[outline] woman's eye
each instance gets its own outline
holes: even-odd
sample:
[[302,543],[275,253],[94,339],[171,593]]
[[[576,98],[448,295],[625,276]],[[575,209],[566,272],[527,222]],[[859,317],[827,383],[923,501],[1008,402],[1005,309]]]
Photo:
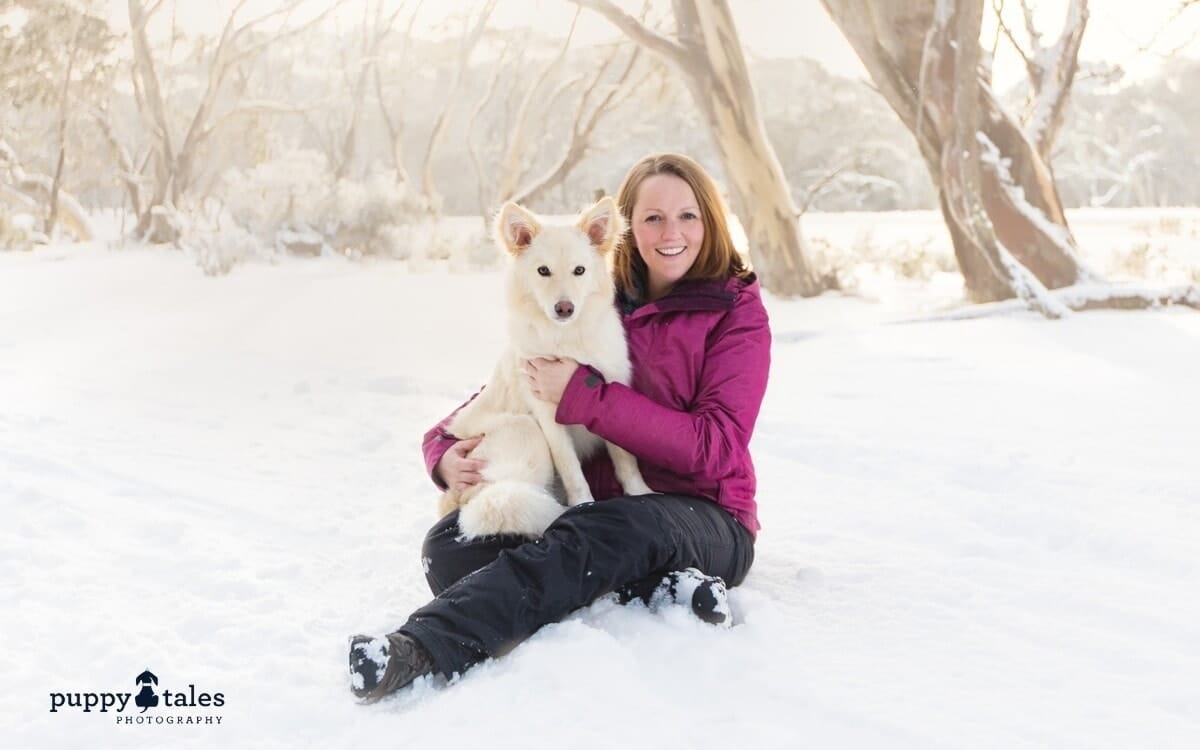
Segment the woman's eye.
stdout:
[[660,217],[656,216],[650,216],[645,219],[646,222],[649,223],[657,222],[658,221]]
[[537,271],[540,276],[547,277],[551,276],[551,272],[549,268],[543,265],[538,267]]
[[576,266],[573,271],[575,276],[580,276],[584,274],[586,270],[584,266]]
[[689,220],[693,220],[699,218],[693,212],[688,212],[683,215],[683,219]]

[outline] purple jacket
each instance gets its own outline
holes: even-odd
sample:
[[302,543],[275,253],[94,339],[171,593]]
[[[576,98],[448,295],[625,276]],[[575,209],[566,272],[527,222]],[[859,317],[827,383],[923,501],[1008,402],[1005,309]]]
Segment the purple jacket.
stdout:
[[[699,496],[715,500],[755,535],[759,529],[755,498],[756,480],[748,446],[767,385],[771,339],[768,320],[757,281],[731,280],[707,282],[680,282],[665,298],[622,313],[633,371],[632,386],[605,382],[598,372],[582,366],[567,385],[555,416],[560,424],[577,424],[636,455],[646,483],[658,492]],[[623,494],[606,452],[601,451],[583,466],[594,498],[602,500]],[[424,455],[430,473],[456,439],[444,430],[448,417],[424,435]]]

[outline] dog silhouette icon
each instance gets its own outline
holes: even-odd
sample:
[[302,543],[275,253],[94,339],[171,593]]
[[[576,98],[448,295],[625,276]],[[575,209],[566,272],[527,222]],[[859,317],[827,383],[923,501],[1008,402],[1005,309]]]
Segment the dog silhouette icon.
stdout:
[[141,714],[148,708],[157,706],[159,702],[159,698],[155,693],[153,687],[158,684],[158,680],[156,676],[147,669],[143,673],[139,674],[135,680],[135,684],[142,686],[141,690],[135,697],[134,701],[136,705],[142,708]]

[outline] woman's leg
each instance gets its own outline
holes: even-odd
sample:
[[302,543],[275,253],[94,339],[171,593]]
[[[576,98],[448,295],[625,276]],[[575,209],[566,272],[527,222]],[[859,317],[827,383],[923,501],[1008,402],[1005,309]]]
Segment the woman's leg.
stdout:
[[657,573],[694,567],[734,584],[742,582],[753,559],[753,538],[732,516],[711,501],[687,497],[656,495],[617,498],[575,507],[562,514],[541,538],[500,552],[495,561],[444,589],[432,602],[416,611],[398,632],[415,639],[432,656],[437,672],[449,676],[487,657],[501,655],[546,624],[558,621],[571,612],[624,585]]
[[514,548],[528,541],[526,537],[515,535],[498,535],[466,540],[461,538],[461,532],[458,526],[459,511],[455,510],[437,522],[427,534],[422,549],[422,565],[432,593],[436,596],[459,580],[494,561],[503,550]]

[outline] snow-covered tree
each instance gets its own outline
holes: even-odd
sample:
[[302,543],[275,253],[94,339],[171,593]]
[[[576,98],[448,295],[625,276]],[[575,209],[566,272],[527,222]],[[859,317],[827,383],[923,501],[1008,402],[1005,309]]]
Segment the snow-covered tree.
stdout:
[[463,18],[463,27],[458,51],[456,67],[442,109],[434,123],[427,142],[422,168],[422,183],[426,202],[434,213],[440,213],[443,200],[437,188],[433,167],[434,159],[446,132],[450,118],[461,97],[464,81],[471,57],[482,36],[488,20],[494,10],[497,0],[483,0],[478,12]]
[[[516,45],[505,43],[493,65],[494,71],[484,96],[480,98],[469,123],[468,145],[481,185],[481,213],[488,216],[507,200],[535,206],[564,182],[589,156],[604,150],[610,143],[601,138],[602,124],[619,120],[616,113],[632,116],[627,106],[637,93],[660,88],[665,72],[663,64],[646,54],[641,46],[626,42],[576,52],[581,64],[568,65],[568,58],[579,10],[558,52],[541,60],[532,60],[523,44],[519,54],[510,54]],[[639,101],[637,115],[647,118],[660,110],[653,101]],[[485,127],[478,125],[489,108],[512,113],[508,117],[489,117]],[[485,169],[481,149],[475,142],[482,139],[495,160]],[[547,149],[548,126],[558,135]]]
[[206,77],[197,101],[188,105],[181,118],[186,124],[182,131],[178,126],[181,114],[169,97],[161,76],[161,65],[150,42],[148,25],[152,17],[163,8],[163,0],[148,5],[142,0],[127,0],[131,36],[134,51],[133,82],[138,105],[144,119],[144,133],[151,146],[152,175],[150,195],[134,208],[138,214],[137,234],[153,242],[174,241],[179,233],[172,223],[164,220],[192,186],[197,174],[201,150],[222,125],[248,114],[288,108],[274,102],[244,101],[246,68],[271,45],[314,26],[340,5],[343,0],[330,3],[323,11],[300,23],[288,23],[304,0],[285,0],[265,9],[257,5],[258,15],[248,18],[242,13],[249,0],[239,0],[232,9],[207,59]]
[[[988,72],[975,63],[981,59],[978,32],[955,22],[960,15],[982,13],[982,0],[822,0],[825,7],[855,49],[883,96],[913,133],[935,186],[969,295],[980,302],[1024,295],[1016,275],[993,258],[989,248],[997,242],[1044,287],[1052,289],[1070,285],[1088,277],[1077,257],[1076,248],[1049,167],[1016,118],[1001,106],[991,88]],[[971,183],[946,178],[971,166],[968,161],[980,159],[979,197],[988,222],[978,222],[972,212],[957,210],[972,198],[955,193]],[[965,148],[956,136],[967,94],[979,101],[979,150]],[[981,235],[986,226],[995,238]],[[961,64],[972,66],[960,76]]]
[[51,235],[60,228],[76,239],[90,239],[93,231],[76,198],[67,190],[69,166],[88,139],[78,127],[82,114],[108,95],[112,78],[111,56],[117,39],[95,2],[0,0],[0,83],[5,93],[6,105],[0,111],[0,193],[9,203],[22,204],[36,217],[38,234]]

